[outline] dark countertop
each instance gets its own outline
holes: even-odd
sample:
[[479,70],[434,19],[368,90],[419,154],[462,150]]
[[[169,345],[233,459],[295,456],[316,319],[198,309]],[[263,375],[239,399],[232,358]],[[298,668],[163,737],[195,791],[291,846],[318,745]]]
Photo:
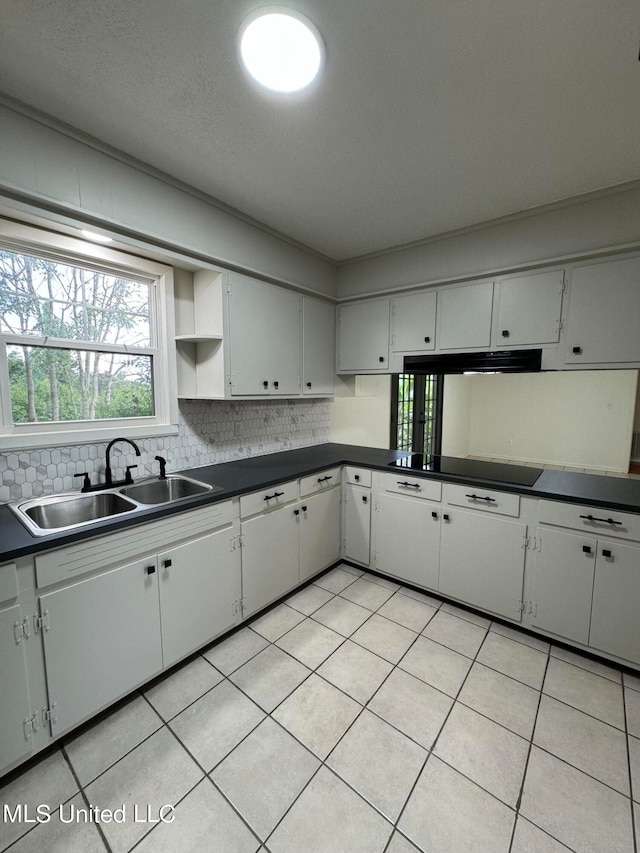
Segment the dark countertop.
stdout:
[[[264,488],[341,464],[352,464],[390,472],[399,469],[389,468],[389,462],[407,455],[403,452],[349,445],[328,443],[319,445],[175,472],[184,474],[211,485],[218,485],[222,490],[186,500],[142,510],[125,517],[116,517],[68,532],[38,537],[31,535],[6,504],[0,507],[0,563],[147,522]],[[485,486],[528,496],[610,508],[621,511],[640,513],[640,480],[573,473],[546,468],[532,487],[412,470],[403,475]]]

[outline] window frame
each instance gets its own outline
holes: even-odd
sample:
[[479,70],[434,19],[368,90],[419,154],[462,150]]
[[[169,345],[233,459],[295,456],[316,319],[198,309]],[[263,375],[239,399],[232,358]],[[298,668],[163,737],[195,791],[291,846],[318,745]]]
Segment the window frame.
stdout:
[[[139,438],[177,434],[178,414],[177,410],[174,305],[173,298],[173,269],[166,265],[102,245],[23,224],[0,219],[0,247],[8,251],[27,254],[126,276],[150,284],[150,347],[142,347],[57,339],[34,335],[18,335],[0,332],[0,451],[89,443],[109,440],[117,436]],[[57,348],[147,355],[152,357],[152,378],[155,414],[145,417],[78,421],[13,423],[8,369],[7,346],[16,344]]]
[[[425,411],[427,376],[420,374],[403,373],[392,375],[391,388],[390,449],[398,449],[399,384],[401,376],[413,376],[413,406],[411,418],[411,448],[405,452],[424,453]],[[431,442],[432,450],[430,455],[440,455],[442,448],[442,428],[444,385],[444,376],[440,374],[432,374],[434,389],[435,411],[431,419],[433,426],[431,433]]]

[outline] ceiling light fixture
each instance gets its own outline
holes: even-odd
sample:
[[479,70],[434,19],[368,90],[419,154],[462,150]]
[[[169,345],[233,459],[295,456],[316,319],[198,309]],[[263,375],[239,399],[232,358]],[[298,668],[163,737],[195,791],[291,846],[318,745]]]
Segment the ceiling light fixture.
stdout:
[[103,243],[108,243],[112,242],[112,238],[86,229],[81,229],[81,233],[84,238],[90,240],[94,242]]
[[263,86],[273,91],[285,93],[295,92],[308,87],[316,77],[322,64],[324,53],[322,39],[313,24],[297,12],[268,7],[257,10],[244,21],[240,33],[240,55],[243,63],[250,75]]

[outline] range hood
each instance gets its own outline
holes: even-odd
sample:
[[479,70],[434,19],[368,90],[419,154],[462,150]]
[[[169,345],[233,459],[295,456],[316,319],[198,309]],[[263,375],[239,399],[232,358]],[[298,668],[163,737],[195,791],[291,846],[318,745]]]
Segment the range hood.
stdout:
[[528,372],[537,372],[541,370],[542,349],[525,350],[459,353],[409,356],[404,356],[404,372],[422,374],[460,374],[470,372],[498,372],[505,373]]

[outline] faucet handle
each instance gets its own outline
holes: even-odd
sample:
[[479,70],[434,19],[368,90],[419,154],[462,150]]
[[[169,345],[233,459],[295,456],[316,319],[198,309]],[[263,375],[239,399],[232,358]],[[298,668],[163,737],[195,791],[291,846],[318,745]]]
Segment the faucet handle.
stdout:
[[125,479],[125,483],[128,484],[133,484],[133,478],[131,474],[131,469],[137,468],[138,466],[134,464],[135,465],[132,465],[126,466]]
[[81,472],[73,475],[73,477],[84,477],[81,491],[89,491],[91,488],[91,482],[89,476],[87,472]]

